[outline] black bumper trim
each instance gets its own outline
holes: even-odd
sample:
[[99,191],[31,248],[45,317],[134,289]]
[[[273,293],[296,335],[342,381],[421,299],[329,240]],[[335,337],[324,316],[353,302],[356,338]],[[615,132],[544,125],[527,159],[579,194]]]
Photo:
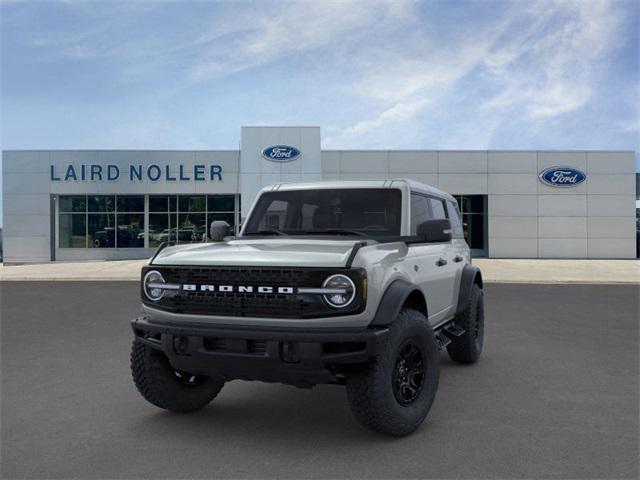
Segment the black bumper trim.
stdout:
[[387,328],[369,329],[306,329],[297,333],[290,328],[239,327],[220,325],[182,325],[152,322],[146,317],[139,317],[130,322],[137,340],[165,353],[174,368],[192,373],[223,377],[227,380],[238,379],[284,383],[305,386],[321,383],[337,383],[345,365],[364,363],[379,354],[388,332]]

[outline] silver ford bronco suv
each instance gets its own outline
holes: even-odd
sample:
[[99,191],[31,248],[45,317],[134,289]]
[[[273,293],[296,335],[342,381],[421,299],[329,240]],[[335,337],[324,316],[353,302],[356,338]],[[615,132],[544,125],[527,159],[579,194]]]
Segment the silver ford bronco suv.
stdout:
[[131,322],[135,337],[131,357],[132,376],[140,393],[150,403],[173,412],[190,412],[203,408],[219,394],[225,382],[236,379],[275,382],[304,387],[327,383],[345,385],[350,406],[356,418],[365,426],[381,433],[397,436],[409,434],[421,425],[434,401],[439,379],[439,350],[446,348],[453,361],[469,364],[477,361],[483,348],[483,285],[480,270],[472,265],[456,201],[450,194],[412,180],[391,180],[277,184],[261,190],[238,236],[229,236],[229,224],[213,221],[208,233],[211,243],[162,245],[142,270],[141,292],[143,315]]

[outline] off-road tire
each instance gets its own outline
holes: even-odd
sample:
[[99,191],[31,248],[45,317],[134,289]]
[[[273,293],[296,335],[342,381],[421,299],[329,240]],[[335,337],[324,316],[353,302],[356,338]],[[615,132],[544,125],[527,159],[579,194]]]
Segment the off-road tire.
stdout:
[[218,394],[224,385],[224,381],[202,376],[197,376],[197,383],[191,384],[181,381],[179,375],[189,375],[177,373],[171,366],[166,356],[161,352],[150,347],[139,341],[134,340],[131,355],[131,369],[134,382],[138,390],[146,400],[157,407],[178,413],[185,413],[197,411],[209,404]]
[[473,284],[470,296],[470,300],[465,310],[455,317],[455,324],[465,330],[465,333],[459,337],[454,338],[447,348],[448,353],[451,359],[459,363],[470,364],[477,362],[482,352],[484,340],[484,314],[483,291],[477,284]]
[[[403,309],[391,325],[382,353],[365,366],[359,366],[346,375],[346,387],[349,404],[354,415],[362,425],[377,432],[393,436],[402,436],[410,434],[422,424],[432,405],[437,390],[439,378],[439,354],[433,331],[424,315],[416,310]],[[394,374],[398,366],[398,361],[401,349],[406,346],[408,342],[416,345],[421,353],[425,369],[421,387],[412,403],[405,405],[401,404],[394,390]]]

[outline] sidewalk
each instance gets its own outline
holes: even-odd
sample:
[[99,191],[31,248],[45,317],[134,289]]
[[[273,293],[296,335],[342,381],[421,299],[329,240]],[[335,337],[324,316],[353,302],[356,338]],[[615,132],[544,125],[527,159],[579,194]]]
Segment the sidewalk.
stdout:
[[[601,283],[640,284],[640,260],[564,260],[546,259],[542,260],[504,259],[475,259],[474,264],[481,268],[484,281],[488,283]],[[140,279],[140,270],[147,260],[131,260],[127,261],[75,262],[8,266],[0,265],[0,281],[136,281]]]

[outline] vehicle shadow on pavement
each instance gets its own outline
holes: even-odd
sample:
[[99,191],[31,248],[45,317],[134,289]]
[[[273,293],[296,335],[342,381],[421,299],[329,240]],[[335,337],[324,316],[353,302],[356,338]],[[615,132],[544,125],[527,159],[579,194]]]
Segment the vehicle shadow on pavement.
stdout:
[[149,412],[141,412],[132,428],[143,430],[145,434],[175,436],[181,434],[220,438],[239,437],[260,437],[264,443],[271,437],[277,438],[285,432],[289,442],[298,442],[309,438],[312,431],[315,440],[340,438],[342,442],[352,440],[360,442],[364,439],[375,442],[389,441],[390,437],[381,436],[362,428],[351,415],[344,387],[331,385],[317,386],[307,391],[290,386],[264,384],[253,382],[234,381],[226,384],[218,398],[201,411],[189,414],[175,414],[158,410]]
[[[299,389],[292,386],[256,382],[234,381],[226,384],[219,396],[201,411],[188,414],[176,414],[147,407],[143,404],[137,420],[132,427],[156,435],[176,436],[181,430],[186,435],[199,434],[225,438],[242,435],[258,435],[264,440],[282,435],[282,428],[286,427],[286,436],[290,442],[308,439],[311,431],[316,440],[326,439],[335,441],[338,436],[342,442],[352,440],[360,444],[363,440],[376,443],[384,443],[398,439],[369,431],[360,426],[351,414],[345,388],[339,385],[319,385],[309,389]],[[440,375],[447,375],[449,369],[461,368],[449,359],[446,354],[441,354]],[[434,410],[417,432],[429,430],[429,417],[435,413],[438,400],[436,396]]]

